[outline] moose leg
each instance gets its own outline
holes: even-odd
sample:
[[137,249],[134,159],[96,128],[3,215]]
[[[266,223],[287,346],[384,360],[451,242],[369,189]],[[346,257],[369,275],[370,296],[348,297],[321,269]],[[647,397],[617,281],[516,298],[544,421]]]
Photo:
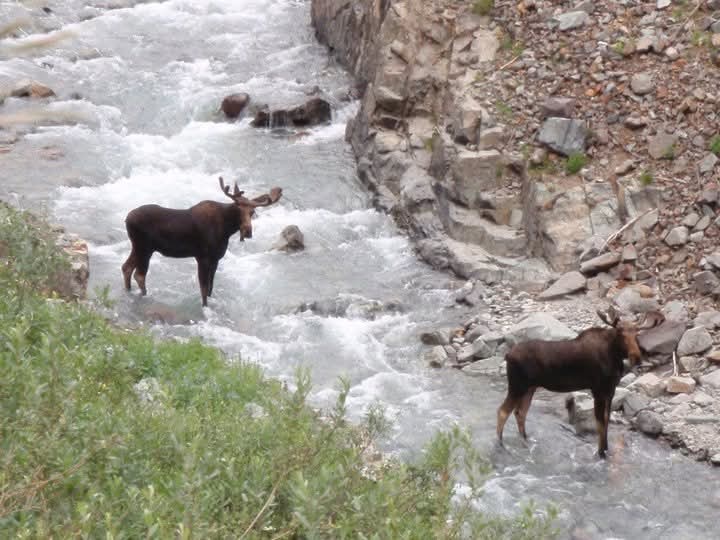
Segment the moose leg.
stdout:
[[198,269],[198,278],[202,299],[202,303],[203,307],[207,307],[207,300],[209,288],[210,265],[209,261],[205,258],[196,258]]
[[131,276],[137,265],[137,261],[136,252],[133,247],[130,254],[127,259],[122,266],[122,271],[123,275],[124,283],[126,290],[131,290]]
[[497,414],[497,427],[496,429],[498,439],[502,445],[502,438],[505,424],[509,416],[518,406],[522,396],[519,397],[515,396],[509,392],[506,398],[498,409]]
[[214,278],[218,265],[218,261],[210,262],[209,273],[208,296],[212,296],[213,289],[214,283]]
[[136,254],[136,267],[134,275],[134,278],[140,289],[143,296],[147,294],[145,282],[149,266],[150,260],[152,256],[152,252],[148,254],[140,253]]
[[528,411],[532,401],[536,388],[537,387],[531,387],[522,397],[519,404],[515,410],[515,416],[519,431],[522,437],[527,441],[527,436],[525,427],[525,423]]
[[609,407],[610,405],[606,395],[599,393],[594,393],[594,410],[598,432],[598,455],[605,459],[608,448],[607,436],[609,416]]

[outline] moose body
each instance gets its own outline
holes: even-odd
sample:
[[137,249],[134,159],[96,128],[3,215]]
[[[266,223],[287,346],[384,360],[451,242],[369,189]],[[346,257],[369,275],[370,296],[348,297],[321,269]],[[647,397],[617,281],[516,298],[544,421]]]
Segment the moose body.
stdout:
[[230,237],[239,231],[241,240],[252,237],[252,218],[256,207],[274,204],[282,195],[281,188],[273,188],[270,193],[253,199],[246,199],[236,185],[232,195],[220,177],[220,186],[224,193],[232,199],[233,203],[221,203],[214,201],[203,201],[187,209],[172,209],[153,204],[143,205],[129,212],[125,220],[127,232],[132,245],[131,254],[122,266],[125,288],[130,291],[132,273],[143,295],[147,293],[145,282],[151,257],[156,251],[167,257],[181,258],[195,257],[198,268],[198,278],[203,306],[207,306],[207,297],[212,295],[214,277],[219,261],[226,253]]
[[[597,314],[613,328],[589,328],[572,340],[558,341],[533,340],[517,344],[506,354],[508,393],[497,414],[497,435],[501,443],[504,426],[510,413],[514,412],[520,435],[527,440],[525,421],[535,390],[540,387],[555,392],[566,392],[589,389],[594,397],[594,412],[598,429],[598,454],[604,458],[608,449],[607,435],[611,404],[617,386],[624,372],[623,358],[628,358],[632,366],[641,361],[641,353],[637,340],[638,330],[648,327],[620,322],[615,314],[611,320],[601,313]],[[663,319],[663,315],[652,313],[652,326],[658,325]]]

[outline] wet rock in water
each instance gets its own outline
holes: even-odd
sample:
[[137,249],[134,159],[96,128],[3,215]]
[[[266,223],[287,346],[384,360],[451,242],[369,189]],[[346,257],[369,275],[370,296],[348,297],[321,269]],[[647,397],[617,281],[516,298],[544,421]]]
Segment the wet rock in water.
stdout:
[[425,360],[431,367],[438,368],[442,367],[447,363],[448,355],[444,347],[440,345],[436,345],[431,350],[426,352],[424,356]]
[[649,410],[642,410],[635,416],[635,427],[640,431],[651,436],[657,436],[663,432],[663,425],[661,415]]
[[594,412],[594,400],[587,392],[574,392],[567,395],[565,399],[565,406],[568,413],[568,422],[574,427],[577,434],[590,433],[596,432],[596,422]]
[[420,334],[420,339],[423,344],[430,345],[445,345],[449,343],[450,330],[434,330],[434,331],[424,332]]
[[373,320],[380,314],[391,312],[401,312],[403,308],[400,302],[391,300],[384,302],[363,297],[359,295],[349,294],[342,294],[337,297],[302,303],[295,312],[310,311],[320,316],[339,317],[348,317],[363,318]]
[[226,96],[223,100],[221,106],[222,110],[228,118],[237,118],[250,101],[250,96],[246,93],[236,93]]
[[143,308],[143,316],[145,320],[160,323],[172,325],[188,324],[191,323],[192,319],[188,314],[181,312],[179,308],[159,303],[153,303]]
[[485,342],[482,338],[479,338],[472,343],[465,346],[458,351],[457,360],[461,363],[468,362],[474,359],[483,359],[488,358],[493,355],[495,351],[495,347]]
[[55,92],[50,88],[40,83],[33,81],[26,80],[20,82],[11,90],[10,95],[12,97],[27,98],[46,98],[56,96]]
[[488,358],[475,361],[465,365],[462,369],[462,372],[470,376],[500,376],[504,375],[505,365],[504,357],[500,356],[493,356]]
[[304,240],[304,236],[300,230],[296,225],[290,225],[285,227],[281,233],[281,238],[273,245],[273,249],[290,252],[299,251],[305,249]]
[[255,127],[302,127],[320,124],[330,122],[332,117],[330,104],[326,101],[320,98],[312,98],[305,103],[294,108],[271,110],[266,107],[256,113],[251,125]]

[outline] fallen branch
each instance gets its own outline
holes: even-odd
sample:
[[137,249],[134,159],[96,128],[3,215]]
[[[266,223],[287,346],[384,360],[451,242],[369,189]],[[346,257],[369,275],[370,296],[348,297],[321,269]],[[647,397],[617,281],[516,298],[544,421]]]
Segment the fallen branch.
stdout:
[[673,376],[678,376],[678,370],[675,351],[673,351]]
[[517,55],[509,61],[504,64],[495,71],[501,71],[507,67],[508,67],[518,60],[519,59],[521,55]]
[[608,236],[598,251],[598,255],[602,254],[609,244],[616,240],[621,234],[640,219],[651,212],[656,209],[650,209],[632,219],[615,232]]
[[700,8],[703,0],[697,0],[696,5],[679,27],[670,39],[671,44],[675,42],[681,32],[685,27],[690,20],[697,12]]

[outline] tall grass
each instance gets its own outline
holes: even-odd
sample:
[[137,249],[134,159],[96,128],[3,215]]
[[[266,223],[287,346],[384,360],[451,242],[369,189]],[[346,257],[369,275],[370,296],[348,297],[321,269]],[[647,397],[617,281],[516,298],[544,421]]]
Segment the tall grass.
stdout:
[[546,538],[554,534],[549,521],[530,510],[513,521],[480,515],[469,504],[452,502],[459,474],[476,495],[488,466],[474,451],[467,435],[457,429],[436,436],[417,463],[405,464],[389,460],[378,463],[368,459],[373,440],[388,428],[380,408],[372,409],[361,427],[345,422],[345,402],[349,386],[341,380],[338,400],[331,410],[318,412],[305,405],[311,386],[307,372],[298,372],[294,392],[265,377],[257,366],[228,357],[198,341],[158,341],[145,333],[114,328],[87,306],[56,301],[31,291],[60,260],[51,242],[35,232],[35,224],[25,215],[6,208],[0,226],[3,250],[0,254],[0,468],[0,538],[488,538]]

